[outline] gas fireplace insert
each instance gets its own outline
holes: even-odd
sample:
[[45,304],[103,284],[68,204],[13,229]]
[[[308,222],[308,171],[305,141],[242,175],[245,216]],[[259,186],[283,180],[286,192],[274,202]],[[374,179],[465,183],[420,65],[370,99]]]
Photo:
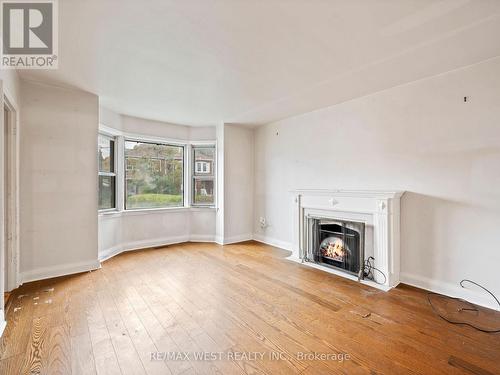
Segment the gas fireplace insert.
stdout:
[[322,218],[308,218],[307,248],[305,260],[331,267],[350,273],[362,278],[362,267],[364,256],[364,242],[365,224],[360,222]]

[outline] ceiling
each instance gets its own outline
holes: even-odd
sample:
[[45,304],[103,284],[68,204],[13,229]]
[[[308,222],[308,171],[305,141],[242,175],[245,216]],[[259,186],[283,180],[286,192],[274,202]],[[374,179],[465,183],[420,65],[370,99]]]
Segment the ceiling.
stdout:
[[159,0],[59,0],[59,70],[19,71],[23,78],[76,87],[99,95],[102,105],[123,114],[186,125],[211,125],[221,122],[257,125],[313,110],[488,59],[500,55],[500,0],[177,0],[173,1]]

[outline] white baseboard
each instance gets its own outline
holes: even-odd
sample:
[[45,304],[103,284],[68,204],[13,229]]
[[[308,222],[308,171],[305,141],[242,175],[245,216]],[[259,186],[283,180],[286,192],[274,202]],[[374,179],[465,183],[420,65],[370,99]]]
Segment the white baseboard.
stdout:
[[224,239],[223,243],[224,245],[242,242],[252,240],[253,238],[253,234],[249,233],[250,234],[246,234],[228,237]]
[[[104,261],[119,254],[124,252],[138,250],[150,247],[166,246],[186,242],[201,242],[225,244],[227,243],[219,243],[214,235],[185,235],[183,236],[169,237],[151,240],[137,241],[121,244],[104,250],[99,251],[99,261]],[[251,239],[251,237],[247,239]]]
[[213,235],[195,235],[191,234],[189,238],[189,242],[199,242],[214,243],[215,241],[215,236]]
[[30,271],[24,272],[20,275],[22,283],[46,279],[78,273],[85,272],[96,269],[100,268],[100,262],[96,260],[95,261],[91,261],[74,263],[54,266],[45,267],[41,267]]
[[461,298],[475,304],[500,311],[499,307],[493,299],[487,293],[472,285],[468,284],[466,285],[471,288],[462,288],[459,283],[458,279],[456,285],[449,283],[420,276],[404,273],[400,273],[400,282],[406,284],[430,291],[448,296]]
[[184,236],[169,237],[151,240],[145,240],[130,242],[122,245],[124,250],[126,249],[126,251],[137,250],[145,248],[163,246],[181,243],[189,241],[189,236],[182,235]]
[[98,258],[100,262],[102,262],[123,252],[124,250],[122,246],[123,245],[118,245],[101,251],[99,251]]
[[283,249],[290,251],[292,251],[292,243],[279,240],[269,237],[254,233],[252,238],[256,241],[269,245]]
[[147,240],[135,241],[122,244],[103,250],[99,251],[99,255],[98,257],[100,262],[104,261],[119,254],[124,252],[138,250],[151,247],[155,247],[164,246],[186,242],[190,242],[190,237],[186,235],[184,236],[169,237],[151,240]]
[[152,240],[136,241],[117,245],[110,248],[99,251],[99,261],[102,262],[124,252],[137,250],[152,247],[166,246],[169,245],[187,242],[201,242],[216,243],[221,245],[225,245],[252,240],[254,235],[250,234],[244,234],[242,235],[234,236],[223,239],[219,236],[209,235],[197,235],[170,237]]

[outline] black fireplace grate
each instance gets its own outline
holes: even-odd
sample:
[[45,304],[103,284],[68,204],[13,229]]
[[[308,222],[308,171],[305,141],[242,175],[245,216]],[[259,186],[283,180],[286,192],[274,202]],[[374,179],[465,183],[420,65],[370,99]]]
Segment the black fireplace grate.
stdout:
[[309,227],[310,232],[310,254],[314,262],[345,271],[359,276],[361,274],[362,262],[364,254],[364,223],[347,221],[342,221],[327,219],[317,219],[315,218]]

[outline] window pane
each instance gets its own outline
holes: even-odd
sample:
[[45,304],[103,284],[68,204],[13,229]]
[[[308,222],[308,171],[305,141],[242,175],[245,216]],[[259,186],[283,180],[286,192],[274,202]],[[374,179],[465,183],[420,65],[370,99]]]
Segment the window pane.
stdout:
[[213,147],[194,147],[194,175],[199,176],[214,176],[214,171],[215,148]]
[[100,210],[104,209],[108,209],[115,208],[115,176],[99,176],[99,190],[98,207]]
[[183,206],[183,174],[184,150],[182,146],[174,146],[140,142],[132,141],[125,141],[126,184],[126,200],[125,204],[127,209],[141,208],[154,208]]
[[99,135],[98,140],[98,149],[99,171],[102,172],[107,172],[114,173],[114,139],[110,138],[103,135]]
[[194,179],[194,191],[193,204],[203,204],[210,205],[214,204],[214,183],[213,179],[209,180]]

